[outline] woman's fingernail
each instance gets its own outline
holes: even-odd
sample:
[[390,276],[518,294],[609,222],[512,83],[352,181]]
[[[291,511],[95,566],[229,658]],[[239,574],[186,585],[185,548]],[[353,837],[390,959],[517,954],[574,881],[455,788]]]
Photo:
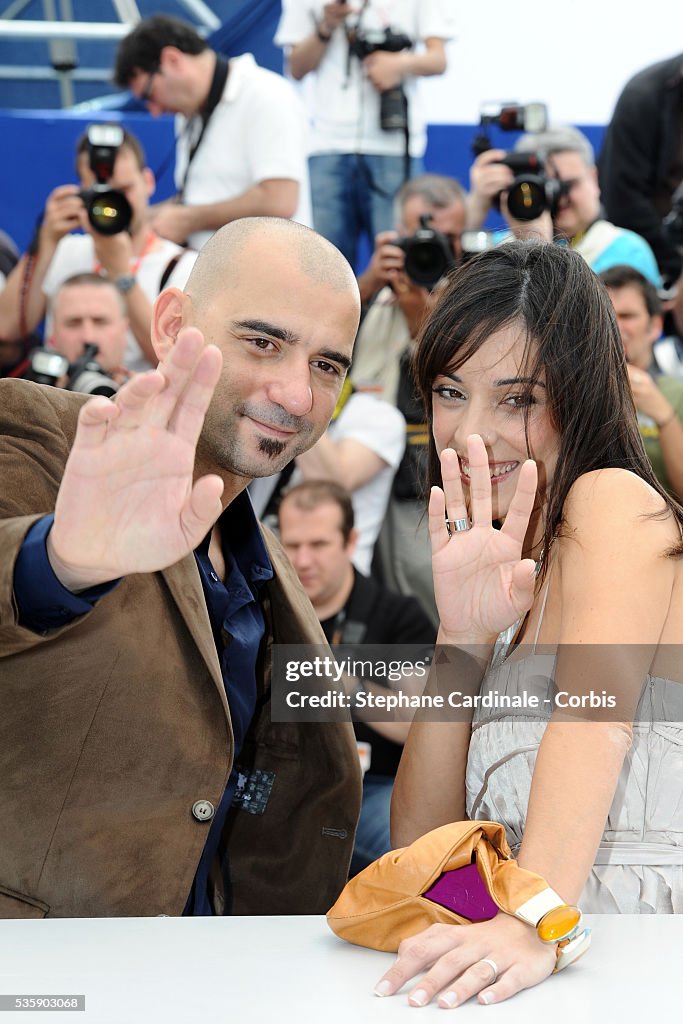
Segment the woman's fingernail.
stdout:
[[386,980],[382,981],[375,987],[374,992],[377,996],[382,997],[386,996],[392,993],[393,989],[391,983]]
[[479,994],[479,999],[481,1003],[488,1005],[495,1002],[495,995],[490,992],[485,992]]
[[423,1006],[427,1004],[429,997],[427,992],[422,989],[418,989],[409,996],[409,1002],[415,1006]]
[[439,1005],[445,1008],[452,1008],[457,1005],[458,999],[456,993],[452,991],[448,991],[439,997]]

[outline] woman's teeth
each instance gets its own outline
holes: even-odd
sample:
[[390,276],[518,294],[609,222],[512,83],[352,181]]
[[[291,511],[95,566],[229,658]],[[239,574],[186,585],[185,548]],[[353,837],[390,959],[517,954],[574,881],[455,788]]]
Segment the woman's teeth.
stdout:
[[[492,478],[503,475],[506,473],[510,472],[518,465],[517,461],[505,464],[500,464],[491,469],[490,470],[490,477]],[[470,469],[469,465],[462,463],[461,468],[464,475],[468,477],[470,476]]]

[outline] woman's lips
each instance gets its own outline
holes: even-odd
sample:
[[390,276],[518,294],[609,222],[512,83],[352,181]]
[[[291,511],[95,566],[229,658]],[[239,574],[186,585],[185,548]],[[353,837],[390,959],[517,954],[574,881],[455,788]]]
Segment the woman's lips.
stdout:
[[[489,463],[489,473],[492,486],[496,485],[511,476],[519,465],[519,461],[510,460],[505,462],[501,462]],[[469,470],[469,464],[461,460],[460,464],[461,468],[461,480],[469,485],[470,481]]]

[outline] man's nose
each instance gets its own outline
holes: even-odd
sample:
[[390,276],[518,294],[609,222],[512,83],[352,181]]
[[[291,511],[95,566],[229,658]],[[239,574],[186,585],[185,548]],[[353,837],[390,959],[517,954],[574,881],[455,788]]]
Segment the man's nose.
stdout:
[[313,398],[310,379],[310,369],[307,362],[305,368],[299,367],[286,371],[281,367],[281,373],[276,379],[272,381],[268,389],[268,398],[280,406],[293,416],[304,416],[311,412],[313,404]]
[[297,547],[295,552],[290,557],[297,573],[303,571],[310,565],[311,559],[311,552],[307,545],[302,544]]

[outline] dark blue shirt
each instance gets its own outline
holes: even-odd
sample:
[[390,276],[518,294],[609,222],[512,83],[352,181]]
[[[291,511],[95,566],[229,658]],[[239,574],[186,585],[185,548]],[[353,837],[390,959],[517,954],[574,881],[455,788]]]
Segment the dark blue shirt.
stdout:
[[[257,690],[255,669],[259,649],[265,628],[262,610],[258,598],[262,584],[273,577],[272,566],[246,490],[228,506],[218,522],[226,571],[225,583],[221,582],[208,557],[209,536],[194,550],[217,650],[231,715],[236,762],[255,709]],[[27,534],[15,565],[14,590],[21,625],[41,634],[62,626],[90,610],[96,601],[116,587],[119,580],[74,595],[61,585],[50,567],[45,542],[54,518],[50,515],[38,521]],[[209,873],[236,787],[237,773],[233,766],[226,789],[214,815],[184,912],[189,915],[211,915],[213,911],[208,894]],[[227,865],[223,864],[223,874],[227,881]]]

